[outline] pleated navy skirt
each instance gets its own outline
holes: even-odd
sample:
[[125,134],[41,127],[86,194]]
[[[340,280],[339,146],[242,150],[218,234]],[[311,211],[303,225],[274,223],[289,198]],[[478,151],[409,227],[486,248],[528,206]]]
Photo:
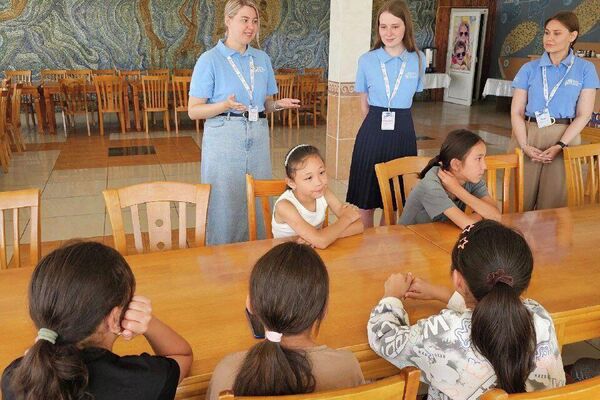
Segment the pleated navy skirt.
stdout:
[[401,157],[417,155],[416,135],[412,118],[411,109],[390,109],[395,112],[395,129],[391,131],[381,131],[381,115],[387,108],[369,106],[369,111],[358,132],[353,151],[349,179],[349,184],[346,201],[362,209],[382,208],[382,199],[374,167],[376,163],[386,162]]

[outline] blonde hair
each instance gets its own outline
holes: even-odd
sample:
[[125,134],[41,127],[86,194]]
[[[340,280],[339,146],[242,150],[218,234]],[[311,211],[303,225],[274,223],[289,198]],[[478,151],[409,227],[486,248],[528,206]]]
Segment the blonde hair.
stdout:
[[256,13],[258,21],[258,29],[256,35],[256,41],[259,46],[260,44],[260,37],[259,39],[260,31],[260,12],[258,6],[254,0],[228,0],[224,8],[224,18],[226,34],[227,36],[227,27],[226,23],[228,18],[232,18],[245,6],[250,7],[254,9]]

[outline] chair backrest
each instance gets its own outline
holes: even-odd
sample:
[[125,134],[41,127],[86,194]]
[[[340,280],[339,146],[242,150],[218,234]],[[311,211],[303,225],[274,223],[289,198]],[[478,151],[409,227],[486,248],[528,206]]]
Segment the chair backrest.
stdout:
[[274,72],[277,74],[290,74],[297,75],[298,73],[298,69],[292,68],[279,68]]
[[174,69],[173,72],[173,76],[192,76],[193,72],[193,70],[191,69]]
[[168,109],[168,89],[169,79],[168,75],[154,75],[150,76],[142,76],[142,80],[144,104],[144,108],[149,111],[156,110],[163,110]]
[[[522,150],[517,148],[514,154],[503,154],[486,156],[485,159],[487,167],[486,176],[486,183],[490,196],[497,201],[499,201],[498,190],[498,171],[502,172],[502,213],[517,212],[523,212],[524,169],[523,166],[524,159]],[[513,195],[513,202],[510,201],[510,196],[511,188],[510,184],[511,176],[514,176],[512,189]]]
[[150,69],[146,71],[145,70],[147,76],[166,76],[168,77],[170,73],[169,70],[170,69]]
[[141,80],[141,71],[139,70],[119,70],[118,72],[121,77],[128,81],[137,81]]
[[260,198],[266,237],[269,239],[273,238],[272,233],[270,197],[281,195],[285,191],[287,186],[284,180],[255,180],[252,175],[246,173],[247,204],[249,236],[249,240],[257,240],[256,205],[256,197]]
[[73,113],[88,111],[86,88],[86,80],[79,78],[68,78],[60,80],[61,99],[62,105],[68,112]]
[[577,400],[600,399],[600,376],[596,377],[554,389],[543,390],[526,393],[512,394],[508,394],[504,391],[500,389],[494,389],[487,392],[481,396],[480,400]]
[[[375,169],[380,189],[383,205],[383,212],[386,225],[395,225],[397,221],[402,213],[403,207],[402,198],[406,199],[411,191],[418,181],[418,175],[427,165],[430,160],[428,157],[416,156],[409,156],[396,159],[387,162],[376,164]],[[398,210],[394,212],[394,202]]]
[[104,75],[102,76],[94,76],[93,80],[96,90],[97,99],[98,103],[98,107],[101,112],[119,112],[123,111],[123,77]]
[[87,82],[91,83],[93,74],[91,69],[78,69],[76,70],[67,70],[66,73],[66,78],[78,79],[82,79],[86,82]]
[[175,111],[187,111],[188,105],[189,88],[191,81],[191,76],[175,76],[175,74],[172,78],[172,85],[174,105]]
[[28,265],[35,266],[40,258],[41,241],[40,224],[40,189],[23,189],[23,190],[0,192],[0,269],[4,269],[8,268],[7,251],[5,224],[5,210],[12,210],[13,248],[13,261],[9,264],[12,266],[21,267],[21,251],[19,238],[20,234],[19,225],[19,209],[24,208],[30,208],[30,228],[29,261]]
[[149,252],[173,249],[173,232],[171,224],[171,202],[178,202],[178,248],[185,248],[187,241],[187,214],[186,209],[187,203],[195,204],[196,212],[194,225],[195,231],[192,246],[204,246],[208,205],[210,190],[210,184],[191,184],[179,182],[152,182],[115,189],[110,189],[103,191],[104,198],[110,219],[116,248],[123,255],[127,255],[127,246],[123,218],[121,209],[130,208],[135,247],[138,253],[146,252],[142,237],[140,219],[139,204],[145,204],[148,226],[148,248]]
[[580,206],[586,204],[595,204],[600,203],[600,143],[584,145],[564,148],[564,161],[567,185],[568,203],[569,206]]
[[298,82],[298,90],[300,102],[303,106],[309,106],[316,102],[318,82],[319,82],[319,77],[315,75],[299,75],[297,80]]
[[55,70],[45,69],[40,71],[41,77],[42,82],[57,82],[61,79],[67,78],[66,77],[67,71],[65,70]]
[[304,74],[307,75],[314,75],[319,77],[319,79],[322,79],[323,78],[325,69],[323,68],[304,68]]
[[419,384],[420,371],[414,367],[407,367],[402,369],[398,375],[386,378],[372,383],[349,388],[340,389],[318,392],[308,394],[281,396],[270,396],[242,397],[234,396],[231,391],[220,392],[219,400],[232,400],[236,399],[243,400],[294,400],[298,399],[325,400],[369,400],[373,399],[384,400],[416,400]]
[[3,72],[6,78],[10,78],[11,79],[13,83],[30,83],[32,74],[31,70],[8,70]]
[[97,69],[92,71],[92,75],[96,76],[99,75],[110,75],[114,76],[118,75],[118,73],[116,69]]
[[293,98],[293,92],[295,80],[295,74],[279,74],[275,76],[278,89],[278,93],[276,95],[276,99],[289,98]]

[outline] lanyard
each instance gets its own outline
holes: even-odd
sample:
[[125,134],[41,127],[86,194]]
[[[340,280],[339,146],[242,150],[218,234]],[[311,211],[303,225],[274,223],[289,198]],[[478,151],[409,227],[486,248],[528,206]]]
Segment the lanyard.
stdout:
[[388,101],[388,111],[390,111],[391,101],[395,96],[398,90],[401,81],[404,74],[406,65],[406,61],[403,61],[398,75],[394,87],[393,91],[390,95],[390,84],[385,65],[383,62],[380,62],[382,72],[385,85],[386,93]]
[[559,81],[553,88],[549,95],[548,92],[548,85],[546,71],[546,66],[542,67],[543,83],[544,94],[544,98],[546,102],[545,107],[547,108],[550,102],[556,93],[558,89],[568,74],[574,63],[575,55],[571,55],[571,61],[563,77]]
[[253,57],[251,56],[249,57],[250,75],[250,86],[247,82],[234,62],[231,56],[228,56],[227,59],[232,68],[236,74],[238,78],[247,92],[252,105],[253,99],[254,85],[255,71]]

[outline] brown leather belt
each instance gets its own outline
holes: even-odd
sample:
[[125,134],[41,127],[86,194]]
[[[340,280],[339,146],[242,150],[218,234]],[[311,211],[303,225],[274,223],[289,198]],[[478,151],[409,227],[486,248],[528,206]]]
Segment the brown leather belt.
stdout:
[[[574,118],[556,118],[555,121],[556,124],[563,124],[568,125],[572,122]],[[529,122],[536,122],[536,118],[534,117],[525,117],[525,120]]]

